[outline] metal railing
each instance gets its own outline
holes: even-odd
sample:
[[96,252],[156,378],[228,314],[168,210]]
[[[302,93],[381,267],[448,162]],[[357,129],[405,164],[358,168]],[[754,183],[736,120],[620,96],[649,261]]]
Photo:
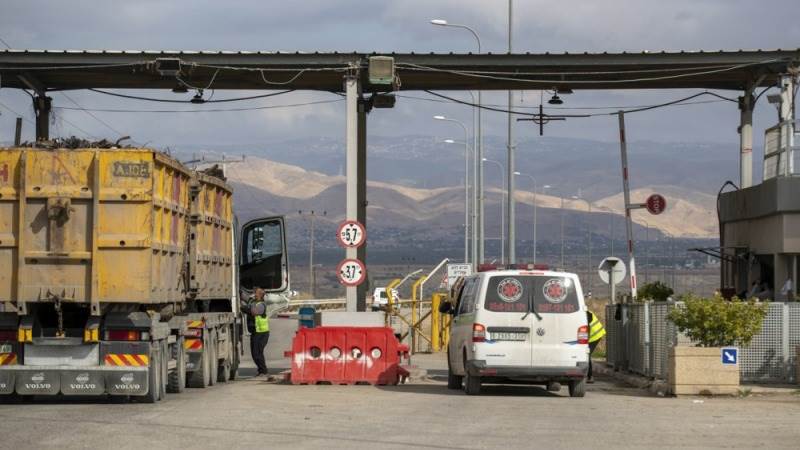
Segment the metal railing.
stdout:
[[[626,304],[610,305],[606,307],[607,351],[607,362],[616,369],[627,371],[659,379],[669,379],[669,350],[676,345],[693,345],[692,341],[677,331],[673,323],[667,319],[670,310],[681,305],[677,303],[650,302],[639,304]],[[796,347],[800,345],[800,303],[771,303],[760,332],[747,347],[741,347],[739,366],[742,381],[791,382],[797,379],[795,359]]]

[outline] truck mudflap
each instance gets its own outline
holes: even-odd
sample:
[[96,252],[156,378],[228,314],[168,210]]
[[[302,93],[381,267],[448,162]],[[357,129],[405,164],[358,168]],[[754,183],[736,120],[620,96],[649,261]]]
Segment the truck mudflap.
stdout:
[[62,367],[54,366],[17,366],[0,369],[0,394],[11,394],[15,392],[21,395],[56,395],[60,393],[66,395],[102,395],[102,394],[139,396],[146,395],[148,391],[148,367],[115,367],[99,366],[82,367],[66,366]]

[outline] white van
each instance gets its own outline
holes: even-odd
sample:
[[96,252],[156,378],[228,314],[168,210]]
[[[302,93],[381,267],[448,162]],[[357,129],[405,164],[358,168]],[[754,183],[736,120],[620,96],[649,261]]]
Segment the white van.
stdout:
[[517,383],[544,384],[551,388],[558,383],[568,384],[570,396],[581,397],[585,394],[589,357],[587,316],[582,289],[577,274],[546,270],[541,266],[531,266],[523,270],[484,270],[465,278],[453,292],[453,302],[442,310],[454,315],[451,322],[448,349],[448,389],[460,389],[463,383],[465,392],[470,395],[479,394],[482,384],[510,382]]

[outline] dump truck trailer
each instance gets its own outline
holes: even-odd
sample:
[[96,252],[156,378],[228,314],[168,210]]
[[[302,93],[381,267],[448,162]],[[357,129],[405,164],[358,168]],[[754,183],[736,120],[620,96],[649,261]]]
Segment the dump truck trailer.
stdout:
[[150,403],[164,398],[166,392],[181,392],[187,387],[203,388],[236,377],[245,332],[239,305],[240,289],[251,290],[258,286],[278,295],[290,289],[283,217],[270,217],[249,222],[239,233],[234,216],[232,189],[221,178],[190,169],[165,154],[151,149],[62,149],[0,148],[0,401],[19,396],[44,395],[97,395],[128,396]]

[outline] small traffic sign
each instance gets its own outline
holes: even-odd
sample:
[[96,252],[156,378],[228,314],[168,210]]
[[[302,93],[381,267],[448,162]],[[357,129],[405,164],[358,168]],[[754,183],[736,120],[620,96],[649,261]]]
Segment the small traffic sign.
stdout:
[[723,365],[738,365],[738,348],[734,347],[723,347],[721,350],[721,360]]
[[338,264],[337,271],[337,275],[340,283],[346,286],[358,286],[366,279],[366,269],[364,265],[360,260],[354,259],[345,259]]
[[666,208],[667,204],[665,199],[662,195],[658,194],[653,194],[649,196],[646,202],[646,207],[649,212],[654,215],[658,215],[662,213]]
[[361,246],[366,240],[366,231],[364,226],[360,222],[353,220],[349,220],[341,223],[337,231],[337,240],[342,247],[349,248],[356,248]]
[[603,282],[610,285],[610,280],[613,280],[614,285],[618,284],[625,279],[626,273],[626,268],[625,264],[621,259],[614,257],[606,257],[600,264],[598,268],[598,274]]
[[451,290],[456,281],[460,277],[464,277],[468,276],[472,274],[472,265],[467,263],[455,263],[451,264],[447,264],[447,268],[446,287]]

